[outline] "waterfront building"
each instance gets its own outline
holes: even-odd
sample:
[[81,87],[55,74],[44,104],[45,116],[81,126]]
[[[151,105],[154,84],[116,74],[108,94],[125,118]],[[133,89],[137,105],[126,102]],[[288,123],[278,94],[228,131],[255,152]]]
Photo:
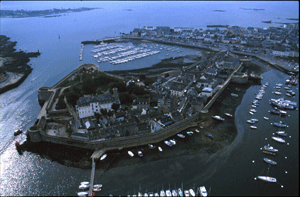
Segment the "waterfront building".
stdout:
[[150,109],[150,98],[137,98],[137,99],[133,101],[132,105],[132,109],[136,109],[140,110],[143,109],[147,110]]

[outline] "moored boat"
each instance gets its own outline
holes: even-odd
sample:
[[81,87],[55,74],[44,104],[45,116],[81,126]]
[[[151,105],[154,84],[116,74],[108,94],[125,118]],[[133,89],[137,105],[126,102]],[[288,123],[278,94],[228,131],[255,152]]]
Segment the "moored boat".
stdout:
[[195,129],[195,132],[199,133],[200,131],[197,129]]
[[231,93],[231,96],[236,97],[238,97],[238,95],[234,93]]
[[267,163],[273,165],[277,165],[277,162],[274,161],[268,158],[264,158],[263,160]]
[[81,197],[89,195],[88,194],[88,192],[79,192],[78,191],[77,196]]
[[188,190],[184,190],[184,195],[185,197],[189,197],[190,195]]
[[107,156],[107,154],[105,154],[101,156],[100,160],[104,160]]
[[207,190],[206,190],[205,186],[200,186],[199,189],[200,196],[204,196],[204,197],[208,196]]
[[143,155],[142,151],[138,151],[138,155],[139,157],[143,157]]
[[251,129],[257,129],[257,127],[255,126],[250,126]]
[[177,197],[177,191],[176,190],[172,190],[172,195],[173,197]]
[[253,124],[256,122],[251,119],[246,121],[248,122],[246,123]]
[[154,145],[150,144],[148,144],[148,146],[150,149],[154,149],[156,147]]
[[177,136],[183,139],[186,137],[182,134],[177,134]]
[[[285,127],[289,127],[286,124],[284,124],[280,121],[280,122],[275,122],[273,124],[275,127],[279,127],[279,128],[285,128]],[[271,124],[272,124],[272,123]]]
[[195,195],[195,193],[193,189],[189,189],[189,191],[190,195],[194,197]]
[[206,131],[206,136],[212,139],[215,137],[211,134],[207,132]]
[[216,115],[212,116],[212,118],[220,121],[224,121],[225,119],[220,116]]
[[287,134],[285,131],[276,131],[276,134],[284,137],[288,135]]
[[165,196],[166,194],[164,190],[161,190],[160,192],[160,196]]
[[271,147],[268,143],[268,145],[266,145],[262,148],[265,150],[270,152],[274,152],[274,153],[278,152],[278,149],[275,149],[272,145]]
[[277,137],[272,136],[272,138],[273,140],[281,143],[285,143],[286,142],[283,138]]
[[269,120],[269,118],[268,117],[264,117],[265,120]]
[[133,155],[135,154],[131,151],[128,151],[128,155],[131,157],[135,156]]
[[233,115],[228,113],[224,113],[225,115],[229,117],[233,117]]
[[80,184],[78,188],[81,190],[85,190],[89,188],[89,185],[85,184],[81,184],[81,186]]
[[187,131],[186,133],[190,136],[192,136],[193,132],[191,131]]
[[177,188],[179,189],[176,191],[178,191],[178,195],[182,197],[183,195],[183,190],[182,192],[181,188]]
[[158,145],[158,150],[161,152],[164,150],[159,146]]
[[172,195],[171,191],[170,190],[166,190],[166,192],[165,192],[167,197],[171,197]]
[[276,178],[267,176],[258,176],[257,178],[263,181],[275,183],[277,182]]
[[169,141],[165,140],[164,142],[167,146],[172,147],[174,145]]

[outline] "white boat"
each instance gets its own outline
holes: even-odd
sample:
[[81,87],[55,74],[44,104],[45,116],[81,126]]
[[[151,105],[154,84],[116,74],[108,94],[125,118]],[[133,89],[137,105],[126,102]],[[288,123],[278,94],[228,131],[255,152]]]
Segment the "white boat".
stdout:
[[88,181],[84,181],[79,184],[83,185],[89,185],[89,182]]
[[102,184],[97,184],[92,187],[96,188],[102,188]]
[[173,197],[177,197],[177,191],[176,190],[172,190],[172,195]]
[[268,117],[264,117],[265,120],[269,120],[269,118]]
[[81,197],[89,195],[88,194],[88,192],[79,192],[78,191],[77,196]]
[[197,129],[195,129],[195,132],[199,133],[200,131]]
[[287,134],[285,131],[276,131],[276,134],[284,137],[288,135]]
[[283,138],[277,137],[272,136],[272,138],[273,140],[281,143],[285,143],[286,142]]
[[275,91],[274,94],[279,95],[283,94],[282,93],[278,91]]
[[155,197],[159,197],[159,194],[158,193],[154,193],[154,195]]
[[101,190],[102,188],[93,187],[93,191],[96,192],[102,191]]
[[138,151],[138,155],[139,157],[143,157],[143,155],[142,151]]
[[207,190],[206,190],[205,186],[200,186],[199,188],[200,196],[204,196],[204,197],[208,196]]
[[190,137],[193,133],[192,131],[187,131],[187,133]]
[[212,116],[212,118],[213,118],[220,121],[224,121],[225,119],[220,116],[216,115]]
[[80,184],[78,188],[81,190],[85,190],[89,188],[89,185],[85,184],[81,184],[81,186]]
[[166,195],[167,197],[171,197],[172,195],[171,191],[170,190],[166,190]]
[[169,141],[165,140],[164,142],[167,146],[172,147],[174,145]]
[[175,139],[170,139],[172,140],[168,140],[174,145],[176,145],[176,143]]
[[178,195],[182,197],[183,195],[183,190],[182,192],[181,188],[177,188],[179,189],[176,191],[178,191]]
[[225,115],[229,117],[233,117],[233,115],[228,113],[224,113]]
[[161,152],[164,150],[159,146],[158,145],[158,150]]
[[128,151],[128,153],[132,158],[134,155],[134,153],[130,151]]
[[254,109],[250,109],[250,113],[251,112],[255,113],[257,111]]
[[189,197],[190,195],[188,190],[184,190],[184,195],[185,197]]
[[193,189],[189,189],[189,191],[190,195],[194,197],[195,195],[195,193]]
[[251,119],[252,121],[257,122],[258,122],[258,119]]
[[257,129],[257,127],[255,126],[250,126],[251,129]]
[[250,119],[251,120],[247,120],[247,123],[252,124],[254,124],[256,122],[254,121]]
[[161,196],[166,196],[165,191],[163,190],[160,191],[160,196],[163,197]]
[[278,152],[278,149],[275,149],[272,145],[271,147],[268,143],[268,145],[265,145],[263,148],[264,150],[275,153]]
[[231,96],[236,97],[238,97],[238,95],[233,93],[231,93]]
[[267,176],[258,176],[257,178],[263,181],[275,183],[277,182],[276,178]]
[[100,160],[104,160],[107,156],[107,154],[105,154],[101,156]]

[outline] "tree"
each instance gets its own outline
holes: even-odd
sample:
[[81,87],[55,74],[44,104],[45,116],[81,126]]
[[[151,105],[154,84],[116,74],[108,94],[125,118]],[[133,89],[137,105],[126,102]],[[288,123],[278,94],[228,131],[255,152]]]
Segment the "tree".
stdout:
[[140,75],[140,77],[139,78],[143,81],[145,81],[146,77],[145,75]]
[[70,91],[66,94],[68,103],[69,103],[73,106],[75,106],[77,102],[77,101],[80,97],[80,94],[76,92],[72,91]]
[[122,91],[119,95],[120,100],[121,104],[132,104],[133,100],[132,96],[127,92],[123,93]]

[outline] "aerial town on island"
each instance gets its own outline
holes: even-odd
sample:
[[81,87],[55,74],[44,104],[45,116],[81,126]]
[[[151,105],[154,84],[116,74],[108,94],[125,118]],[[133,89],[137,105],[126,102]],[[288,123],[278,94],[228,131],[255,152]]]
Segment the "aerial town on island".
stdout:
[[[261,28],[229,26],[222,30],[217,28],[204,30],[200,29],[177,27],[173,29],[169,27],[157,27],[147,26],[135,29],[129,34],[120,33],[119,37],[88,41],[82,41],[81,60],[84,44],[94,44],[95,52],[116,53],[116,48],[110,47],[109,43],[137,40],[163,44],[171,46],[191,47],[197,49],[203,49],[207,51],[200,60],[172,72],[164,72],[153,77],[142,75],[135,77],[123,76],[101,71],[96,64],[83,64],[77,68],[61,80],[51,87],[41,87],[38,92],[39,100],[42,108],[35,125],[28,130],[28,137],[33,142],[45,141],[95,150],[94,157],[99,158],[106,150],[110,150],[155,143],[163,140],[193,126],[202,127],[199,121],[218,97],[226,88],[229,83],[245,84],[250,80],[261,80],[260,76],[247,72],[251,64],[252,59],[257,59],[288,73],[297,75],[299,71],[298,53],[299,45],[299,29],[298,22],[277,27]],[[132,57],[132,53],[127,53],[127,61],[149,55],[146,50],[141,50]],[[107,57],[106,61],[118,63],[116,59],[125,57],[124,52],[113,59]],[[223,121],[221,117],[216,114],[212,118]],[[122,51],[131,50],[129,46],[128,48],[117,49]]]

